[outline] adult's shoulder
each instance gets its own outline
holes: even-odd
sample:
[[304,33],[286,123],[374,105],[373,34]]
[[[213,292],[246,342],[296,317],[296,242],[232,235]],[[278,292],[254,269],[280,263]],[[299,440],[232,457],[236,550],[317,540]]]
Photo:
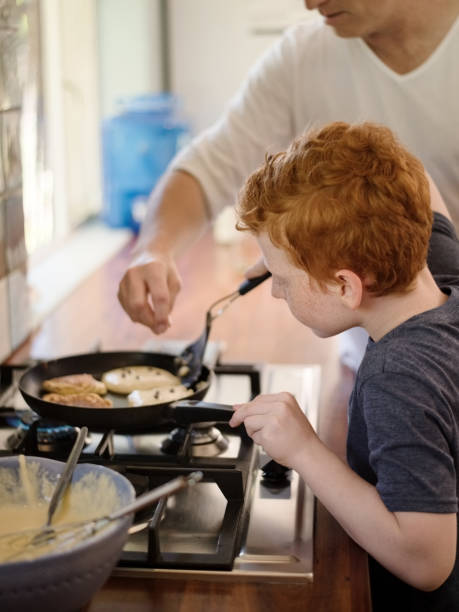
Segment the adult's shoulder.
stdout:
[[318,46],[331,44],[324,42],[330,38],[330,28],[326,27],[321,19],[317,18],[311,18],[288,27],[283,31],[282,35],[259,56],[258,60],[254,63],[249,72],[249,77],[256,80],[261,76],[269,75],[277,71],[288,71],[288,78],[294,78],[293,71],[297,69],[298,65],[303,63],[304,58],[309,56],[314,55],[313,49]]

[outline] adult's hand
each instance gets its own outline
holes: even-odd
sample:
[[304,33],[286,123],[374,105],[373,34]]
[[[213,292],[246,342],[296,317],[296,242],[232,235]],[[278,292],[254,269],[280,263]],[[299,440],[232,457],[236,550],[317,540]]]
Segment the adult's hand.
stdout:
[[174,261],[171,257],[161,253],[152,253],[148,251],[144,251],[135,258],[124,275],[119,286],[118,298],[122,306],[132,321],[145,325],[152,329],[154,333],[160,334],[166,331],[170,325],[170,313],[173,307],[177,294],[181,287],[181,280]]
[[174,261],[202,234],[209,221],[204,196],[199,183],[192,175],[176,170],[165,174],[159,182],[151,196],[146,218],[140,232],[137,249],[137,255],[130,265],[120,283],[118,294],[119,301],[132,320],[147,326],[158,334],[163,333],[170,325],[169,315],[173,307],[175,299],[181,287],[181,280]]
[[243,423],[249,436],[258,444],[262,446],[268,455],[283,465],[295,468],[301,463],[301,455],[304,451],[305,445],[317,439],[315,432],[292,394],[285,392],[280,393],[260,395],[250,402],[233,406],[236,411],[229,422],[230,426],[235,427]]

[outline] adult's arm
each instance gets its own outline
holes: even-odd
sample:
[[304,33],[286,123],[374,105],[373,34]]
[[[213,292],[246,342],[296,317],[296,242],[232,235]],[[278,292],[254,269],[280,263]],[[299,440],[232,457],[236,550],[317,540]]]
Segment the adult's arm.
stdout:
[[271,146],[276,150],[287,145],[293,136],[293,124],[291,108],[292,70],[288,69],[294,52],[292,36],[288,34],[262,57],[252,70],[240,93],[232,101],[220,121],[196,139],[172,161],[169,171],[152,194],[146,219],[143,224],[134,259],[120,283],[118,299],[132,320],[148,326],[156,333],[164,332],[170,324],[169,316],[181,284],[175,263],[177,256],[184,252],[201,234],[206,225],[226,204],[234,204],[238,190],[249,173],[263,161],[266,152]]
[[147,217],[141,231],[134,253],[134,259],[122,279],[119,287],[118,296],[121,304],[133,321],[141,323],[149,327],[156,333],[162,333],[169,325],[169,315],[181,286],[181,282],[175,264],[175,259],[193,243],[197,240],[209,221],[209,216],[203,192],[198,181],[192,176],[182,171],[171,171],[163,177],[151,196]]

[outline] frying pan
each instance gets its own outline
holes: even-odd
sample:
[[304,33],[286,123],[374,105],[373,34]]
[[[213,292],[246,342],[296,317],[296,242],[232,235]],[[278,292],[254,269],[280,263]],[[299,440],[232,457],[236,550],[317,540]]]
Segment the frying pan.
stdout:
[[43,362],[28,369],[20,378],[18,386],[21,393],[29,407],[42,417],[74,426],[85,426],[100,431],[114,430],[133,431],[148,430],[164,424],[173,423],[184,424],[209,421],[228,421],[234,412],[230,406],[200,402],[207,392],[211,381],[212,373],[206,366],[202,366],[201,376],[193,394],[181,401],[132,407],[128,405],[126,396],[109,393],[105,396],[113,401],[113,408],[78,407],[49,402],[42,399],[42,384],[46,379],[73,374],[88,373],[99,379],[105,371],[121,367],[138,365],[158,367],[173,372],[176,356],[164,353],[136,352],[123,351],[93,353],[70,356]]
[[[228,421],[233,413],[231,406],[200,402],[206,394],[211,382],[211,371],[201,363],[212,320],[219,316],[234,300],[250,291],[271,275],[267,273],[243,282],[236,291],[214,303],[207,312],[205,329],[199,338],[185,349],[180,356],[163,353],[137,352],[102,352],[76,355],[43,362],[28,369],[19,380],[18,388],[30,408],[42,417],[74,426],[86,426],[99,431],[115,430],[134,431],[146,430],[170,423],[186,424],[211,421]],[[105,396],[113,401],[113,407],[109,408],[81,407],[49,402],[42,398],[44,381],[51,378],[74,374],[88,373],[100,380],[104,372],[121,367],[144,366],[159,367],[177,375],[179,363],[184,360],[188,363],[190,371],[181,381],[194,392],[185,400],[133,407],[129,406],[125,396],[109,393]],[[213,312],[217,306],[219,311]]]

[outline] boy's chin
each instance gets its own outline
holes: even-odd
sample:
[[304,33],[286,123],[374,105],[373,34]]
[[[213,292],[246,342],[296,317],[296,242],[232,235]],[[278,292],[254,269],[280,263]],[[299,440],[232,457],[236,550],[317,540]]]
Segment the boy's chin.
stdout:
[[320,329],[314,328],[310,328],[314,335],[320,338],[327,338],[335,336],[350,328],[347,327],[336,327],[338,328]]
[[310,328],[314,335],[320,338],[328,338],[338,334],[339,332],[322,330]]

